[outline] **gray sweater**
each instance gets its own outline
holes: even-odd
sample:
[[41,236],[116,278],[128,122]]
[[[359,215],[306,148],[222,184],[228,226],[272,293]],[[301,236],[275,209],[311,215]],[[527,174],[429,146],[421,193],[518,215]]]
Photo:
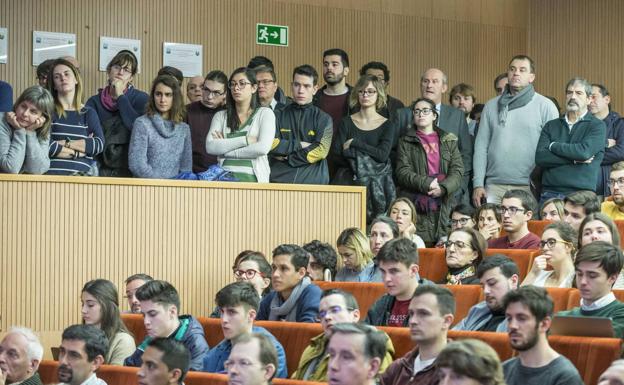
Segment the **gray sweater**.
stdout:
[[134,123],[129,146],[129,168],[134,176],[142,178],[172,178],[182,172],[190,172],[192,168],[192,151],[189,126],[183,122],[174,125],[172,121],[162,119],[158,113],[152,116],[144,115],[136,119]]
[[47,172],[50,166],[50,160],[48,154],[49,139],[38,139],[36,132],[23,129],[14,130],[8,123],[5,118],[5,113],[0,113],[0,172],[17,174],[17,173],[40,174]]
[[543,126],[549,121],[557,118],[559,114],[553,102],[536,92],[531,101],[522,107],[509,111],[505,125],[499,124],[498,111],[498,101],[500,97],[493,98],[487,102],[482,113],[474,148],[473,167],[474,176],[473,181],[473,187],[482,187],[486,184],[499,184],[528,185],[530,175],[535,165],[535,153]]

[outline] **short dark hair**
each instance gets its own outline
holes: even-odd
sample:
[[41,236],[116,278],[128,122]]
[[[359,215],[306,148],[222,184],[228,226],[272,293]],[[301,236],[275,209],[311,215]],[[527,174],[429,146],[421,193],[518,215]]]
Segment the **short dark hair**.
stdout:
[[48,78],[55,62],[55,59],[47,59],[42,62],[37,66],[36,70],[36,74],[37,78],[45,77]]
[[586,215],[596,212],[600,212],[600,202],[597,196],[593,191],[585,190],[577,191],[568,194],[564,199],[564,205],[568,202],[575,206],[582,206],[584,209]]
[[383,223],[389,226],[393,234],[393,238],[397,238],[401,235],[400,234],[399,228],[395,221],[389,217],[385,215],[380,215],[373,219],[369,227],[371,229],[375,224],[379,223]]
[[153,277],[147,274],[143,273],[138,273],[130,276],[125,280],[125,284],[127,284],[133,281],[137,280],[141,280],[145,282],[151,281],[154,280]]
[[418,251],[417,247],[414,242],[406,238],[396,238],[398,239],[393,239],[384,244],[379,251],[376,258],[377,263],[386,262],[398,262],[403,264],[408,268],[413,264],[418,264],[419,260]]
[[283,244],[278,246],[274,249],[272,254],[274,258],[279,255],[289,255],[291,264],[294,266],[295,270],[299,270],[301,268],[307,268],[309,260],[309,256],[308,252],[301,247],[297,245],[291,244]]
[[[268,278],[270,282],[272,278],[272,269],[270,264],[267,260],[263,253],[255,251],[247,250],[242,252],[235,258],[235,263],[233,267],[234,272],[242,262],[248,261],[252,261],[256,263],[261,274],[262,274],[263,278]],[[263,291],[263,295],[268,294],[271,290],[272,286],[269,282],[269,284]]]
[[155,338],[149,342],[148,346],[155,348],[162,352],[162,361],[167,367],[169,372],[175,369],[181,369],[181,375],[178,383],[182,384],[184,379],[190,368],[191,355],[184,344],[174,339],[166,338]]
[[514,274],[515,275],[519,276],[519,270],[517,265],[512,259],[505,255],[501,254],[494,254],[485,258],[484,258],[477,268],[477,277],[480,279],[486,272],[498,267],[503,275],[507,278],[511,278]]
[[317,85],[318,83],[318,78],[319,78],[317,70],[312,66],[307,64],[303,64],[294,68],[293,73],[293,79],[296,74],[311,77],[313,81],[313,85]]
[[128,50],[120,50],[110,61],[107,66],[107,72],[109,72],[113,65],[119,65],[120,67],[126,64],[130,64],[131,68],[131,74],[134,76],[138,71],[138,61],[135,55],[132,51]]
[[609,230],[611,234],[612,245],[620,246],[621,241],[619,231],[615,223],[612,218],[605,214],[601,212],[596,212],[588,215],[584,218],[579,227],[578,236],[578,249],[582,248],[582,242],[583,232],[585,227],[589,222],[594,221],[599,221],[603,223]]
[[471,119],[475,120],[476,118],[476,114],[482,113],[483,110],[485,105],[481,103],[478,103],[474,105],[472,110],[469,115]]
[[62,334],[62,340],[66,340],[83,341],[85,344],[85,351],[87,355],[88,361],[92,361],[99,355],[105,357],[109,348],[109,342],[103,330],[93,325],[89,325],[75,324],[77,325],[72,325],[65,329]]
[[343,49],[337,48],[333,48],[331,49],[325,50],[323,53],[323,58],[328,57],[326,56],[336,55],[341,57],[342,65],[345,67],[349,67],[349,58],[347,53]]
[[512,189],[505,192],[502,199],[508,199],[515,198],[520,200],[522,204],[524,210],[530,211],[535,214],[537,207],[537,202],[534,196],[530,193],[524,190],[518,189]]
[[270,68],[274,71],[274,65],[272,61],[268,58],[264,56],[255,56],[251,58],[247,66],[247,67],[251,69],[255,69],[258,67],[262,66]]
[[259,66],[255,68],[254,68],[256,75],[260,73],[267,73],[271,75],[271,79],[274,81],[277,81],[277,78],[274,69],[270,67],[266,66]]
[[258,358],[262,365],[266,366],[270,364],[274,365],[275,369],[274,376],[277,372],[278,366],[278,357],[276,349],[270,338],[263,334],[257,333],[244,333],[232,340],[232,346],[241,343],[247,343],[253,340],[257,340],[259,345],[259,356]]
[[384,76],[384,80],[387,84],[390,80],[390,71],[389,71],[387,66],[382,62],[374,61],[372,61],[367,63],[361,68],[359,72],[360,76],[364,76],[365,75],[367,70],[372,69],[380,70],[383,71]]
[[459,213],[470,217],[473,218],[475,217],[475,208],[471,205],[470,205],[464,203],[460,203],[456,205],[455,205],[451,211],[449,218],[454,213]]
[[313,256],[318,264],[319,264],[325,269],[329,269],[333,278],[336,273],[336,267],[338,258],[336,252],[332,246],[328,243],[324,243],[318,240],[314,240],[302,246],[304,250],[305,250]]
[[485,211],[489,210],[493,212],[496,220],[499,224],[502,224],[502,217],[500,213],[498,205],[497,205],[493,203],[485,203],[478,207],[475,212],[474,216],[474,220],[477,225],[478,225],[480,215]]
[[149,300],[164,305],[175,305],[180,313],[180,300],[179,295],[175,287],[168,282],[161,280],[152,280],[139,287],[135,293],[136,297],[139,301],[144,301]]
[[506,78],[508,77],[507,73],[502,73],[497,76],[496,77],[494,81],[494,87],[495,91],[499,91],[496,88],[498,82],[504,78]]
[[228,80],[227,76],[223,71],[219,70],[213,70],[208,73],[205,78],[204,81],[211,80],[209,81],[214,81],[222,84],[226,86],[227,87]]
[[219,308],[229,307],[233,307],[241,305],[247,310],[252,309],[257,311],[259,307],[260,299],[256,290],[250,282],[242,281],[240,282],[235,282],[227,285],[217,292],[215,299],[216,303]]
[[439,314],[443,316],[447,314],[455,314],[456,307],[456,303],[455,298],[452,292],[447,288],[443,286],[435,285],[419,285],[416,289],[412,297],[415,298],[425,294],[431,294],[435,296],[437,301],[440,312]]
[[376,358],[383,360],[387,351],[386,347],[388,338],[386,334],[378,330],[373,326],[360,323],[337,323],[332,328],[332,333],[330,339],[337,334],[347,334],[360,335],[364,336],[363,354],[369,359]]
[[624,262],[624,257],[619,246],[603,241],[596,241],[582,247],[577,253],[574,262],[575,268],[578,268],[579,264],[583,262],[599,262],[599,267],[605,271],[608,277],[619,274],[622,269]]
[[[436,103],[432,100],[429,98],[423,97],[419,97],[410,104],[410,112],[413,112],[417,103],[423,102],[427,103],[430,107],[434,115],[436,120],[439,116],[439,114],[436,109]],[[433,127],[438,127],[436,126],[435,126],[435,122]]]
[[173,77],[179,82],[180,86],[181,86],[184,80],[184,77],[182,71],[177,68],[170,66],[165,66],[158,70],[157,77],[163,75],[168,75]]
[[520,287],[516,290],[512,290],[506,293],[502,301],[502,308],[505,309],[512,303],[521,303],[527,307],[535,318],[537,322],[540,322],[547,317],[552,317],[554,308],[554,304],[552,299],[544,288],[530,285]]
[[451,88],[450,94],[449,97],[449,102],[452,103],[452,101],[453,97],[457,94],[459,94],[466,97],[470,97],[472,98],[472,102],[475,103],[476,102],[476,98],[475,91],[474,87],[468,84],[464,83],[459,83]]
[[328,289],[323,291],[320,298],[322,299],[331,295],[339,295],[343,297],[346,306],[350,309],[359,309],[359,305],[355,297],[351,292],[345,291],[341,289]]
[[535,63],[533,60],[533,59],[526,55],[522,54],[518,55],[515,55],[509,62],[509,66],[515,60],[525,60],[529,61],[530,65],[529,67],[530,73],[535,74],[535,70],[536,68]]

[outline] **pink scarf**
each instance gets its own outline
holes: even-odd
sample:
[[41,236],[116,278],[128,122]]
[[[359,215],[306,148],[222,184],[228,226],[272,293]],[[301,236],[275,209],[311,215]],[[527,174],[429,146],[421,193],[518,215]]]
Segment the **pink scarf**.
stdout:
[[[101,102],[105,109],[109,111],[114,112],[118,111],[117,102],[111,95],[110,90],[111,85],[109,85],[100,90],[100,98]],[[123,92],[125,95],[131,86],[129,83],[126,88]]]

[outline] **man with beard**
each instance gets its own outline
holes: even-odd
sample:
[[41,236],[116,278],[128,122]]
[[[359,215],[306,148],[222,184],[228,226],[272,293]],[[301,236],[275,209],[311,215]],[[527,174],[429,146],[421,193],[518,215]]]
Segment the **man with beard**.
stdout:
[[547,338],[547,333],[551,325],[554,305],[552,300],[544,288],[529,285],[508,293],[503,300],[508,326],[508,332],[510,344],[517,352],[517,356],[508,360],[503,363],[503,369],[507,385],[553,385],[557,384],[576,385],[582,385],[583,381],[573,363],[550,347]]
[[507,322],[505,322],[505,312],[502,306],[502,301],[505,295],[510,292],[517,289],[519,281],[519,271],[515,262],[508,257],[501,254],[495,254],[484,259],[477,268],[477,275],[483,288],[485,300],[473,306],[469,311],[468,315],[453,328],[453,330],[481,331],[504,332],[507,330]]
[[74,385],[106,385],[106,382],[98,378],[95,372],[102,365],[109,346],[109,342],[104,332],[99,328],[92,325],[72,325],[63,331],[61,344],[59,354],[58,378],[61,384]]
[[29,329],[21,327],[15,327],[10,329],[0,343],[0,384],[42,385],[42,383],[37,371],[43,356],[43,347],[35,334]]
[[608,183],[611,191],[612,201],[606,201],[602,203],[600,211],[614,220],[624,220],[624,161],[615,163],[611,167]]
[[588,112],[588,106],[592,92],[591,84],[582,78],[573,78],[566,84],[566,112],[563,117],[552,120],[546,123],[541,133],[535,156],[535,163],[542,168],[542,191],[540,203],[552,198],[564,198],[566,194],[576,191],[583,190],[595,191],[598,175],[603,157],[606,140],[606,127],[604,122],[598,119]]
[[470,135],[474,137],[474,132],[476,124],[476,121],[471,119],[471,113],[476,103],[475,91],[473,87],[465,83],[461,83],[454,86],[451,90],[449,100],[451,105],[463,112],[468,126]]

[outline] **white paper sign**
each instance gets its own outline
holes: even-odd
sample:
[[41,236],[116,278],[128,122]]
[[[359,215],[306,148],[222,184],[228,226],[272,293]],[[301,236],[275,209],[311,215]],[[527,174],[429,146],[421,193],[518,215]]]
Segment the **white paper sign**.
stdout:
[[140,74],[141,62],[141,41],[132,39],[117,38],[100,36],[99,63],[99,71],[106,71],[108,64],[117,53],[122,50],[128,50],[134,53],[137,59],[138,65],[138,71]]
[[76,57],[76,34],[37,31],[33,31],[33,66],[37,66],[42,62],[48,59],[55,59],[60,57],[69,56]]
[[172,66],[182,71],[184,77],[203,76],[202,68],[203,58],[203,45],[182,44],[163,42],[163,66]]
[[0,63],[5,64],[8,62],[8,29],[6,28],[0,28]]

